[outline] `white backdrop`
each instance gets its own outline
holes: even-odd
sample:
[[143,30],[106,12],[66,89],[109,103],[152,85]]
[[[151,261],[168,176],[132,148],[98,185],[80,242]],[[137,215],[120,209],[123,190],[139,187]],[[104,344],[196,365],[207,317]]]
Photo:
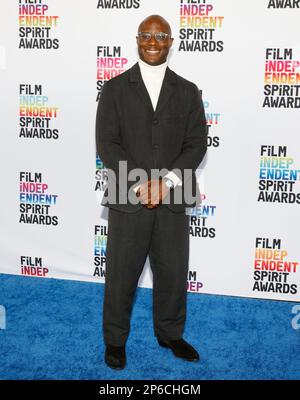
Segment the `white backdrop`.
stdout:
[[[198,175],[203,196],[203,207],[193,210],[190,222],[190,254],[188,290],[193,292],[299,301],[299,265],[300,251],[298,238],[300,190],[299,114],[300,102],[300,9],[297,1],[241,0],[182,1],[178,0],[102,0],[75,0],[21,1],[1,0],[0,26],[1,142],[0,168],[1,174],[1,273],[100,282],[104,282],[107,209],[100,206],[106,169],[95,155],[95,120],[97,101],[104,79],[131,67],[137,61],[136,32],[140,21],[150,14],[160,14],[168,20],[172,27],[174,42],[169,61],[170,69],[196,83],[202,92],[209,129],[209,146],[207,156],[199,168]],[[147,260],[139,285],[145,287],[152,287],[151,271]],[[114,63],[112,67],[102,68],[108,62]]]

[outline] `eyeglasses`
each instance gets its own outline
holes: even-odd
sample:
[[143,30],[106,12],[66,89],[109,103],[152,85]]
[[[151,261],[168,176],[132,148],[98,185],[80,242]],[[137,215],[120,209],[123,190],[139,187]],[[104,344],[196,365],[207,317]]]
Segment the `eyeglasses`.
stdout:
[[167,38],[171,36],[172,35],[162,32],[157,32],[153,33],[149,32],[140,32],[139,31],[138,36],[141,41],[147,42],[150,41],[153,36],[154,36],[157,42],[163,42],[167,40]]

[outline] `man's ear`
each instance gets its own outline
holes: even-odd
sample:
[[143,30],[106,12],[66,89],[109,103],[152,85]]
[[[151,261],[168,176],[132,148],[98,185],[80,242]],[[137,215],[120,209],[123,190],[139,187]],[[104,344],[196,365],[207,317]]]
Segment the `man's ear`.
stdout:
[[174,38],[171,38],[170,41],[171,41],[170,48],[173,44]]

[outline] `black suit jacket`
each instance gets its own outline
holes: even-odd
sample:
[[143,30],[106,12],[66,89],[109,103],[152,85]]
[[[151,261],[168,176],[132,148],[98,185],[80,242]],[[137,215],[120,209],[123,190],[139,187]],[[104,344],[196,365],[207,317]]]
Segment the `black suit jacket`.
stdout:
[[[119,175],[119,161],[127,161],[128,173],[135,168],[143,168],[147,173],[150,180],[151,169],[162,169],[173,170],[183,182],[183,186],[177,186],[170,194],[170,202],[167,206],[174,212],[184,212],[186,207],[190,207],[200,204],[200,191],[196,180],[195,171],[201,162],[207,150],[207,129],[203,103],[198,89],[196,85],[180,76],[167,67],[156,109],[154,112],[149,94],[143,81],[138,63],[135,63],[130,69],[106,82],[103,87],[98,104],[96,119],[96,149],[105,166],[114,172],[118,183]],[[188,179],[183,173],[184,168],[193,170],[191,180],[193,193],[197,198],[196,202],[189,204],[184,201],[183,191]],[[104,203],[109,188],[107,187],[104,194],[102,204],[121,211],[134,212],[143,207],[141,203],[135,204],[120,204],[120,200],[117,195],[117,204]],[[175,204],[174,197],[180,190],[183,201],[179,204]],[[128,188],[132,187],[137,181],[128,181]],[[108,185],[116,183],[109,178]]]

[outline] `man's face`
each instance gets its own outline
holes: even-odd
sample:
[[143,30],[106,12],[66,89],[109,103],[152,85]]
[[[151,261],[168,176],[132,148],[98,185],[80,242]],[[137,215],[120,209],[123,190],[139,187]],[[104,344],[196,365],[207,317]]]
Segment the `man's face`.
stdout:
[[[162,64],[166,61],[169,51],[170,47],[172,46],[173,40],[170,35],[171,33],[169,27],[164,22],[159,19],[153,18],[142,23],[139,28],[139,32],[147,32],[152,33],[152,38],[148,41],[144,40],[138,36],[137,37],[138,52],[141,60],[153,66]],[[169,34],[166,39],[167,40],[157,41],[154,34],[159,32]]]

